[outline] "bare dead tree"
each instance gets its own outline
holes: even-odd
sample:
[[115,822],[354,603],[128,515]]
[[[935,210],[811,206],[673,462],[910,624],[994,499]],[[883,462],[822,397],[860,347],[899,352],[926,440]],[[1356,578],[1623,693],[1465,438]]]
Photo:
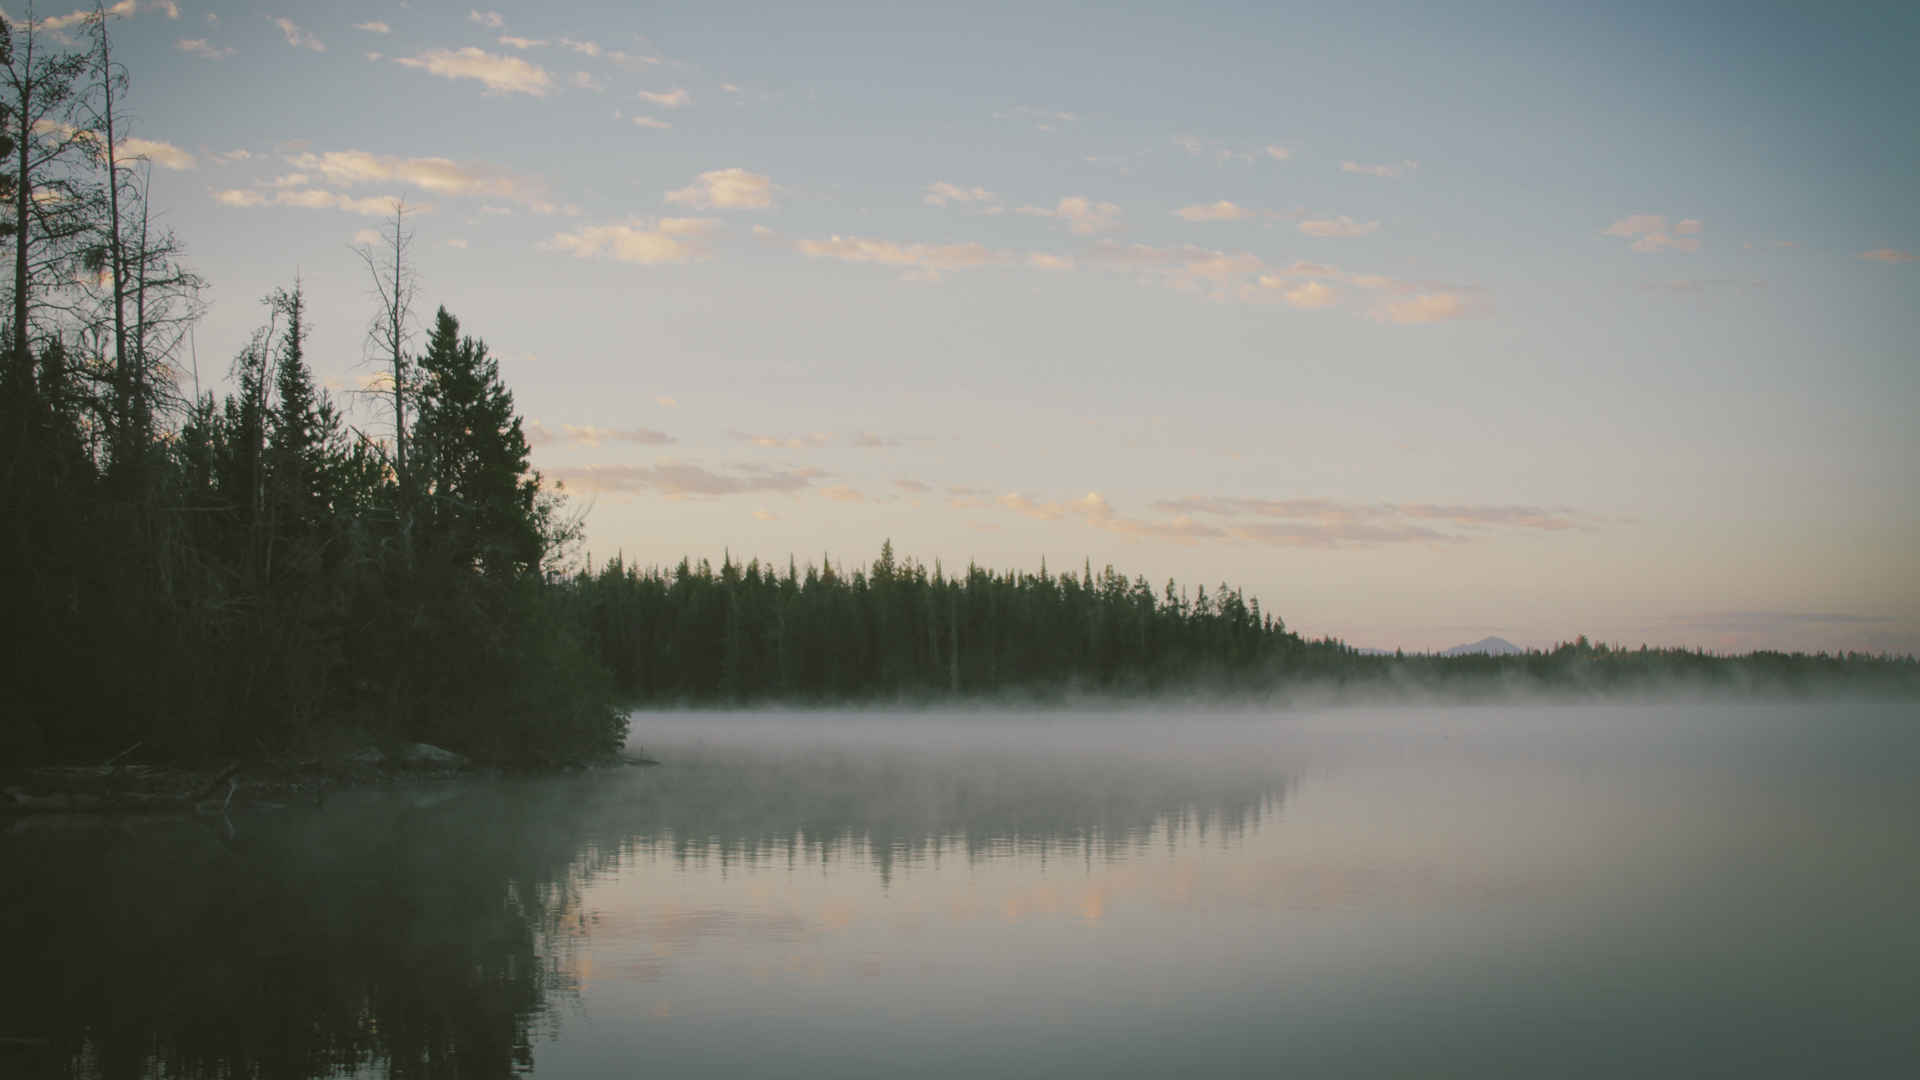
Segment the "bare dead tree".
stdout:
[[401,511],[404,521],[412,491],[407,455],[406,400],[410,390],[410,368],[406,351],[412,336],[412,307],[418,283],[408,258],[413,234],[404,227],[407,210],[404,200],[397,200],[380,250],[366,243],[355,250],[367,267],[379,309],[367,332],[368,347],[374,356],[388,365],[394,426],[393,465],[399,486]]
[[57,278],[70,268],[75,249],[90,231],[86,182],[93,142],[89,133],[70,122],[85,99],[80,79],[90,63],[86,54],[44,50],[30,3],[23,19],[12,22],[13,48],[0,78],[7,105],[4,117],[13,146],[15,176],[10,211],[14,243],[11,308],[13,362],[30,371],[33,327],[41,299],[53,291]]

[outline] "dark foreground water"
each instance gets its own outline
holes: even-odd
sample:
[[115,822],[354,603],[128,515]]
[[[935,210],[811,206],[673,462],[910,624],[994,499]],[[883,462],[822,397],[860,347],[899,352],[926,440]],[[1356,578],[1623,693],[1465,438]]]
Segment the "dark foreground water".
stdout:
[[349,793],[320,806],[257,810],[217,820],[92,823],[55,817],[0,823],[0,1076],[825,1076],[1912,1075],[1920,1043],[1920,708],[1793,705],[1216,712],[638,715],[634,737],[666,765],[566,777]]

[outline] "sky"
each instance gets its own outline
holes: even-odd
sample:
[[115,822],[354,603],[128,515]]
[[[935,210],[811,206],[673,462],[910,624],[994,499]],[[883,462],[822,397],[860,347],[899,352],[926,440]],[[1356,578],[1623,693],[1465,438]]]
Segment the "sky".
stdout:
[[442,304],[491,347],[526,419],[536,467],[584,513],[591,558],[871,562],[883,540],[930,565],[1100,571],[1242,588],[1297,631],[1377,648],[1436,649],[1493,634],[1534,647],[1574,638],[1653,645],[1920,652],[1920,142],[1915,5],[1617,4],[742,4],[122,3],[112,32],[131,77],[129,147],[153,162],[152,201],[210,285],[186,369],[212,388],[265,314],[258,298],[299,279],[313,313],[312,366],[370,434],[391,421],[364,388],[379,377],[365,334],[376,307],[356,249],[405,201],[425,324]]

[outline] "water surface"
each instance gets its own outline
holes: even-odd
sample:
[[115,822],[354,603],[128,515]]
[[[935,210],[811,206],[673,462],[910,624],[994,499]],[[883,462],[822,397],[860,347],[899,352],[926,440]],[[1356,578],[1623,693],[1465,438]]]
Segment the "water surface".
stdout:
[[662,767],[344,794],[321,806],[249,811],[226,823],[16,821],[0,844],[10,879],[0,887],[0,949],[23,963],[0,990],[1,1067],[82,1075],[712,1076],[1299,1075],[1887,1075],[1920,1055],[1920,784],[1920,710],[1910,706],[1634,706],[1395,710],[638,714],[634,734]]

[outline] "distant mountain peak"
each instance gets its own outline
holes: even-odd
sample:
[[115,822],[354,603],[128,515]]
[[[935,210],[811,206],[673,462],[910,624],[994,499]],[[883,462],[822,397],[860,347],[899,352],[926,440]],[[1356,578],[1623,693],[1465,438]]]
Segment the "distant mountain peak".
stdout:
[[1474,642],[1455,646],[1440,651],[1437,655],[1444,656],[1458,656],[1474,654],[1481,654],[1498,656],[1525,653],[1524,649],[1501,637],[1489,636]]

